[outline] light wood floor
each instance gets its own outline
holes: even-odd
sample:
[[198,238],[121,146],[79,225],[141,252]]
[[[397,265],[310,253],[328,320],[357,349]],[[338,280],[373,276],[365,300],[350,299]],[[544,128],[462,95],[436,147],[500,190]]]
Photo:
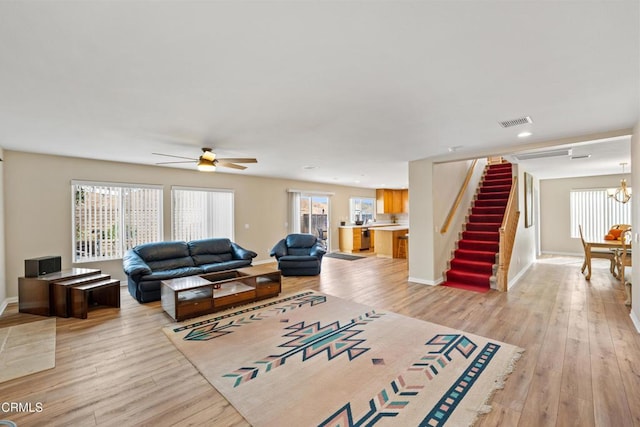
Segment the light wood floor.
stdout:
[[[407,283],[407,261],[369,258],[355,261],[325,258],[321,277],[283,278],[283,292],[312,289],[372,306],[474,333],[523,347],[526,351],[507,381],[504,389],[496,392],[492,401],[493,411],[479,419],[477,426],[640,426],[640,337],[631,322],[622,287],[610,274],[605,266],[595,269],[590,282],[585,281],[579,270],[581,260],[554,258],[535,264],[509,293],[490,292],[486,294]],[[11,419],[21,426],[53,425],[58,426],[187,426],[223,426],[246,425],[245,421],[172,345],[160,329],[171,322],[158,303],[140,305],[122,288],[122,309],[104,308],[90,312],[87,320],[57,318],[56,368],[0,384],[0,402],[42,402],[42,413],[0,413],[0,419]],[[16,305],[10,305],[0,319],[0,327],[42,319],[42,317],[18,313]],[[264,396],[265,405],[278,396]]]

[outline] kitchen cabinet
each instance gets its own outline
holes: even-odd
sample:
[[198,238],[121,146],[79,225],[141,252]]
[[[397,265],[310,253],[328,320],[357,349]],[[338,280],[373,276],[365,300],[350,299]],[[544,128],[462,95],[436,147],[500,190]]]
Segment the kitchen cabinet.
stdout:
[[408,190],[380,189],[376,189],[376,211],[380,214],[391,214],[408,213]]
[[361,242],[360,237],[360,228],[347,228],[339,227],[339,251],[347,253],[354,252],[355,248],[359,249]]
[[409,213],[409,190],[404,188],[401,192],[402,213]]
[[368,249],[361,249],[362,245],[362,231],[363,227],[339,227],[339,251],[347,253],[358,252],[372,249],[374,244],[374,232],[369,228],[369,236],[370,240]]
[[409,230],[407,226],[392,226],[390,227],[382,227],[376,230],[376,241],[377,239],[376,253],[378,257],[389,258],[397,258],[406,257],[406,253],[403,257],[398,250],[399,237],[407,235]]

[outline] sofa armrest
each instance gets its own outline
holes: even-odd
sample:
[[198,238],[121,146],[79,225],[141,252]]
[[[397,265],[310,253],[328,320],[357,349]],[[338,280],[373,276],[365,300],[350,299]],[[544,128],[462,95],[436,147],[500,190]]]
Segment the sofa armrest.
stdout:
[[273,247],[270,253],[270,256],[273,257],[275,256],[277,260],[278,259],[283,256],[287,255],[288,251],[287,252],[287,247],[285,241],[285,239],[282,239]]
[[319,259],[323,257],[322,256],[326,254],[326,248],[319,242],[317,242],[317,243],[313,245],[310,251],[310,255],[318,257]]
[[233,259],[237,259],[250,260],[256,257],[257,253],[253,251],[242,248],[241,246],[233,242],[231,242],[231,246],[233,254]]
[[123,269],[126,274],[137,282],[142,276],[153,273],[151,269],[143,259],[134,251],[130,249],[125,254],[123,258]]

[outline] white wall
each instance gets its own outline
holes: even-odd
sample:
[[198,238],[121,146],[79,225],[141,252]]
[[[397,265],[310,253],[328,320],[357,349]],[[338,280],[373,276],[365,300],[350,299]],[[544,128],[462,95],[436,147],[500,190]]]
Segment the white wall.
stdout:
[[441,233],[445,221],[463,183],[473,160],[465,161],[435,164],[433,170],[433,193],[435,202],[433,206],[435,229],[439,230],[434,234],[434,270],[436,277],[436,283],[444,280],[443,274],[448,268],[448,263],[452,257],[456,242],[459,240],[463,225],[466,221],[470,206],[482,177],[487,163],[486,159],[479,159],[474,169],[473,174],[463,196],[459,207],[456,211],[449,227],[445,233]]
[[[71,179],[164,185],[164,238],[170,240],[170,185],[234,189],[235,193],[235,242],[258,253],[255,261],[270,260],[269,252],[273,245],[286,234],[287,210],[287,189],[314,190],[336,193],[331,197],[330,230],[333,247],[337,247],[339,218],[349,216],[349,197],[354,196],[375,198],[375,190],[298,181],[261,178],[247,175],[218,173],[208,174],[190,170],[34,154],[6,150],[1,164],[4,169],[5,237],[7,252],[0,260],[6,260],[6,268],[0,269],[5,275],[4,286],[0,286],[0,303],[8,297],[17,297],[17,278],[24,275],[24,260],[47,255],[61,255],[63,268],[71,268],[72,235],[71,206]],[[72,266],[98,268],[118,279],[125,280],[121,260],[78,264]],[[0,243],[3,237],[0,230]]]
[[[640,195],[639,188],[640,190],[640,117],[634,128],[631,143],[631,160],[632,168],[631,187],[637,189],[631,200],[632,203],[633,219],[632,223],[635,230],[633,233],[633,244],[637,247],[640,242],[640,230],[637,229],[640,225],[640,202],[638,199]],[[632,269],[631,282],[636,285],[632,290],[632,300],[631,317],[639,333],[640,331],[640,268]],[[638,266],[640,261],[640,250],[632,250],[632,264]]]
[[428,284],[437,284],[438,277],[434,269],[434,213],[433,206],[435,202],[433,195],[433,163],[430,158],[409,162],[409,187],[410,205],[409,228],[410,232],[409,245],[409,280],[414,282]]
[[[6,248],[5,239],[4,206],[4,162],[0,162],[0,313],[2,313],[7,304],[6,291],[6,277],[5,258]],[[4,153],[1,147],[0,150],[0,159],[4,159]]]

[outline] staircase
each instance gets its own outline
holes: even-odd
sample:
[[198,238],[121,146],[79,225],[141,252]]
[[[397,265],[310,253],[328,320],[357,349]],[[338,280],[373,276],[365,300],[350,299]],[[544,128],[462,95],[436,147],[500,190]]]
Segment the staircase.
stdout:
[[491,279],[494,275],[497,262],[497,254],[499,250],[499,229],[502,223],[513,180],[512,175],[512,165],[508,163],[488,165],[484,178],[480,184],[478,191],[460,239],[457,243],[457,247],[450,262],[450,268],[445,274],[446,279],[443,285],[462,289],[485,292],[491,288]]

